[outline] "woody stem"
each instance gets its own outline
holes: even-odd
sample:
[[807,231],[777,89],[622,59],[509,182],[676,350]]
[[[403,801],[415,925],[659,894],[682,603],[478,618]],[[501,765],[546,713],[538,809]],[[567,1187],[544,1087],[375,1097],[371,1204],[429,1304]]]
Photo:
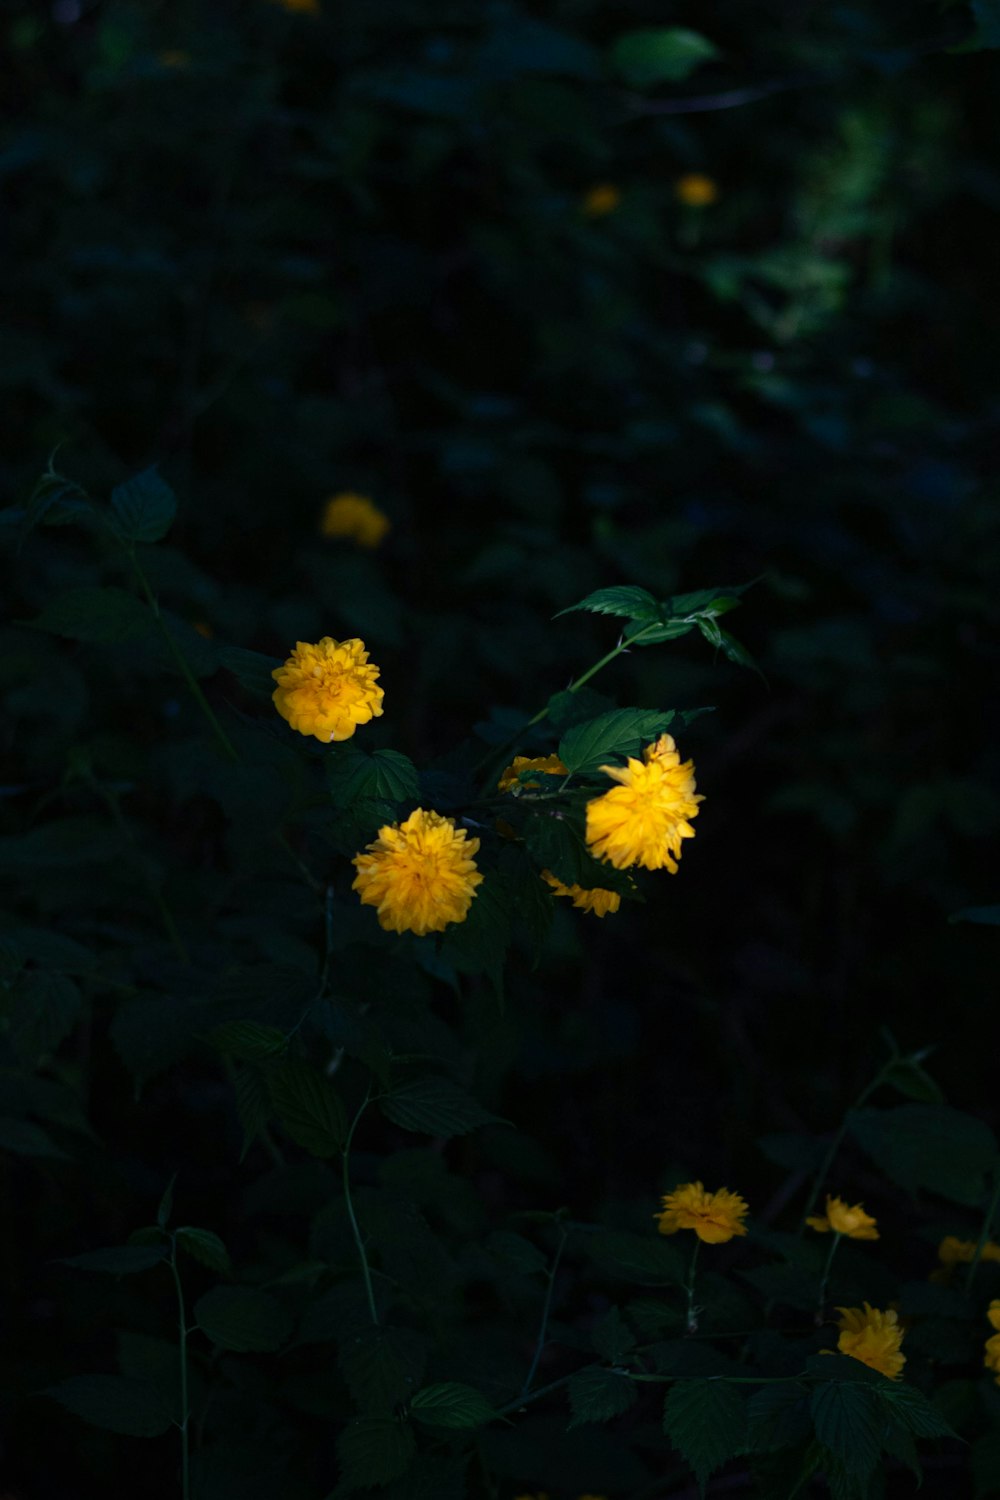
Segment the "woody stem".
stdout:
[[685,1286],[687,1297],[687,1310],[686,1325],[689,1334],[697,1330],[697,1312],[694,1301],[696,1272],[701,1240],[696,1236],[687,1279]]

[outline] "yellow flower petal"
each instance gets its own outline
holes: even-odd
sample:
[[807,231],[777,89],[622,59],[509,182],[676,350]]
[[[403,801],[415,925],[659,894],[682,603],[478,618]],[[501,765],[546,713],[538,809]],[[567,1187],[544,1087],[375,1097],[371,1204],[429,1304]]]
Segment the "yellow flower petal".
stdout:
[[358,892],[362,903],[376,907],[379,924],[384,930],[398,932],[411,931],[421,936],[442,930],[450,924],[464,921],[483,876],[479,873],[473,856],[479,851],[479,839],[469,838],[466,829],[457,827],[453,819],[418,807],[403,823],[381,826],[378,837],[352,860],[357,872],[352,888]]
[[904,1331],[899,1327],[897,1313],[892,1308],[884,1312],[865,1303],[862,1308],[837,1308],[840,1313],[838,1347],[839,1351],[892,1379],[898,1379],[907,1360],[900,1350]]
[[724,1188],[708,1193],[700,1181],[681,1185],[662,1199],[663,1210],[654,1217],[658,1220],[660,1233],[670,1235],[682,1229],[693,1229],[700,1240],[707,1243],[724,1243],[736,1236],[746,1235],[747,1231],[744,1221],[749,1211],[747,1203],[739,1195]]
[[319,528],[322,535],[329,538],[343,538],[353,540],[363,547],[373,549],[379,545],[391,527],[388,517],[367,497],[349,491],[330,497],[326,502],[320,518]]
[[567,767],[555,753],[546,756],[538,757],[515,756],[513,762],[502,772],[497,784],[498,790],[502,792],[513,790],[514,795],[518,795],[523,786],[536,789],[541,787],[541,781],[533,779],[524,782],[520,781],[520,773],[529,770],[536,770],[545,775],[552,776],[564,776],[568,774]]
[[710,206],[719,198],[719,189],[717,183],[711,178],[699,172],[682,175],[675,184],[675,197],[686,206],[700,208]]
[[703,796],[696,795],[693,762],[681,762],[672,736],[664,735],[644,751],[642,760],[629,758],[625,767],[605,766],[600,769],[619,785],[586,804],[586,839],[593,855],[622,870],[638,864],[648,869],[667,868],[672,874],[677,872],[682,840],[695,834],[689,820],[697,816]]
[[575,908],[591,913],[600,918],[619,910],[621,903],[620,893],[601,888],[585,888],[576,884],[564,885],[550,870],[541,870],[541,877],[553,890],[557,896],[570,898]]
[[823,1216],[811,1216],[806,1218],[806,1224],[818,1232],[834,1232],[848,1238],[863,1240],[874,1240],[879,1238],[875,1219],[867,1214],[860,1203],[852,1207],[840,1198],[828,1196],[826,1200],[827,1213]]
[[353,736],[357,727],[383,714],[382,701],[385,692],[377,683],[380,668],[370,663],[362,640],[355,638],[340,642],[324,636],[317,644],[298,642],[283,666],[271,673],[278,685],[271,699],[293,730],[326,743],[345,740]]

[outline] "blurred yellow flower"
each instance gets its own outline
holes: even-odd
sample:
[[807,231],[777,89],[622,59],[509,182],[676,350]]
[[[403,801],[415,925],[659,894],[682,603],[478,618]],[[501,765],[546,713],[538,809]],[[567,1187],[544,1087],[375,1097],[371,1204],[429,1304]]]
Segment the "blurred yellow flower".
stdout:
[[214,636],[214,631],[211,625],[203,619],[197,619],[192,622],[192,627],[199,635],[205,639],[212,639]]
[[384,690],[376,684],[380,668],[370,663],[362,640],[355,638],[340,642],[325,636],[316,644],[298,642],[283,666],[271,673],[278,685],[273,695],[275,707],[293,730],[324,742],[345,740],[353,736],[358,726],[382,715]]
[[516,796],[524,786],[537,789],[542,783],[533,779],[522,783],[518,777],[523,770],[537,770],[546,775],[555,775],[566,776],[567,768],[556,754],[541,757],[515,756],[513,762],[502,772],[497,784],[498,790],[505,792],[512,788]]
[[826,1214],[822,1216],[808,1216],[805,1223],[818,1232],[833,1232],[853,1239],[874,1240],[879,1238],[876,1219],[866,1214],[861,1203],[850,1207],[842,1198],[826,1196]]
[[619,207],[622,197],[621,189],[611,183],[598,183],[589,188],[584,195],[581,202],[581,209],[585,217],[595,219],[610,215]]
[[380,827],[378,837],[351,861],[358,871],[352,886],[359,894],[362,904],[375,906],[381,928],[399,933],[411,931],[421,936],[440,931],[450,924],[464,921],[482,878],[473,859],[481,844],[450,818],[418,807],[404,822]]
[[861,1362],[891,1379],[898,1379],[907,1358],[900,1352],[903,1335],[896,1311],[891,1309],[884,1312],[865,1303],[862,1308],[837,1308],[842,1315],[839,1324],[838,1351]]
[[325,538],[347,538],[355,541],[361,546],[372,549],[377,548],[391,527],[388,517],[367,497],[351,492],[342,492],[328,499],[321,514],[320,531]]
[[321,6],[318,0],[273,0],[289,13],[315,15],[321,14]]
[[701,173],[690,173],[684,175],[677,180],[674,187],[675,195],[682,204],[689,207],[701,208],[712,205],[719,197],[719,189],[717,183],[711,178]]
[[586,805],[586,837],[592,853],[621,870],[637,864],[652,870],[666,867],[672,874],[677,872],[682,839],[695,835],[689,820],[697,815],[703,796],[696,795],[693,761],[681,763],[673,738],[666,733],[644,750],[642,762],[629,757],[626,767],[604,766],[600,769],[619,784]]
[[987,1312],[987,1316],[992,1327],[998,1331],[985,1341],[984,1360],[984,1366],[995,1374],[996,1384],[1000,1385],[1000,1299],[992,1299]]
[[681,1185],[662,1198],[663,1210],[654,1216],[658,1221],[660,1234],[670,1235],[682,1229],[692,1229],[701,1241],[708,1243],[725,1243],[735,1236],[745,1235],[747,1231],[744,1221],[749,1211],[747,1203],[737,1194],[725,1188],[707,1193],[701,1181]]
[[168,49],[158,53],[158,60],[163,68],[184,70],[190,65],[191,57],[188,52],[180,49]]
[[[938,1247],[938,1257],[942,1264],[948,1266],[961,1263],[970,1264],[975,1256],[977,1242],[970,1240],[964,1241],[955,1236],[948,1235],[944,1238]],[[983,1261],[1000,1261],[1000,1246],[991,1240],[986,1240],[981,1255]]]
[[575,908],[592,913],[600,918],[619,910],[621,903],[621,897],[619,893],[602,888],[584,888],[577,884],[565,885],[550,870],[541,870],[541,877],[553,890],[557,896],[571,898]]

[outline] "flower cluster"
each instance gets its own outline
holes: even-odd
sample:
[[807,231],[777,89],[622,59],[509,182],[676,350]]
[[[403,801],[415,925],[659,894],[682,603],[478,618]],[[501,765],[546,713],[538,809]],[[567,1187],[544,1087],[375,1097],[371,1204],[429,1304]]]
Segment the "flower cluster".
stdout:
[[449,924],[464,921],[482,879],[473,857],[479,850],[479,839],[469,838],[466,829],[457,827],[453,819],[417,807],[404,822],[380,827],[378,837],[352,860],[357,872],[352,888],[359,893],[362,904],[375,906],[381,928],[399,933],[409,930],[420,936],[443,930]]
[[299,642],[283,666],[271,673],[277,685],[272,697],[275,707],[293,730],[326,743],[345,740],[353,736],[357,728],[383,714],[382,701],[385,692],[377,683],[379,668],[369,662],[364,642],[356,638],[339,642],[327,636],[315,644]]
[[896,1310],[881,1311],[864,1301],[862,1308],[837,1308],[840,1313],[838,1347],[840,1352],[861,1362],[891,1379],[898,1379],[907,1358],[900,1352],[903,1336]]
[[621,870],[638,865],[651,870],[665,868],[676,874],[683,839],[695,835],[690,822],[698,813],[702,796],[696,794],[693,761],[681,762],[673,737],[666,733],[644,750],[642,760],[629,758],[625,767],[604,766],[600,769],[618,785],[588,803],[586,811],[586,838],[592,853]]
[[713,1244],[724,1243],[736,1236],[743,1236],[748,1232],[744,1221],[750,1209],[743,1198],[725,1188],[709,1193],[700,1181],[681,1185],[662,1198],[662,1211],[654,1216],[658,1221],[660,1234],[671,1235],[683,1229],[693,1230],[700,1241]]
[[352,492],[343,492],[329,498],[324,507],[320,520],[320,532],[324,537],[349,539],[368,549],[377,548],[392,525],[389,519],[369,498]]
[[850,1207],[842,1198],[828,1196],[826,1200],[826,1214],[821,1216],[810,1216],[806,1218],[807,1225],[821,1233],[830,1231],[847,1238],[862,1240],[875,1240],[879,1238],[876,1219],[867,1214],[860,1203]]

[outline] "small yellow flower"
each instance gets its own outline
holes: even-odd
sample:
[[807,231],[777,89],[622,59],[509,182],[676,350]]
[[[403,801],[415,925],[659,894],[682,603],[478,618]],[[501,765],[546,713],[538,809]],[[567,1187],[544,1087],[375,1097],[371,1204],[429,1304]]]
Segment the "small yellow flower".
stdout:
[[621,189],[611,183],[598,183],[589,188],[584,195],[581,202],[581,210],[585,217],[593,219],[605,217],[613,213],[619,207],[622,197]]
[[391,527],[388,517],[367,497],[351,492],[343,492],[329,498],[326,502],[320,520],[320,532],[326,538],[347,538],[353,540],[363,547],[371,549],[378,547]]
[[384,930],[398,932],[411,931],[421,936],[442,930],[450,924],[464,921],[483,876],[479,873],[473,856],[479,851],[479,839],[468,837],[466,828],[457,828],[454,820],[418,807],[403,823],[381,826],[377,838],[352,860],[358,872],[352,887],[359,893],[362,904],[376,907],[379,924]]
[[287,12],[293,14],[321,15],[321,6],[318,0],[274,0]]
[[702,208],[712,205],[719,198],[719,189],[717,183],[711,178],[701,173],[690,173],[682,176],[676,181],[674,189],[676,198],[687,207]]
[[619,910],[621,903],[620,893],[601,888],[585,888],[576,884],[564,885],[550,870],[541,870],[541,877],[553,890],[557,896],[571,898],[575,908],[587,912],[591,912],[599,918]]
[[838,1347],[840,1352],[861,1362],[891,1379],[898,1379],[906,1360],[900,1349],[903,1337],[896,1311],[891,1309],[884,1312],[865,1303],[862,1308],[837,1308],[840,1313]]
[[189,52],[179,49],[168,49],[158,53],[158,61],[164,68],[182,70],[188,68],[192,59]]
[[992,1299],[987,1312],[987,1317],[992,1327],[1000,1333],[1000,1299]]
[[629,757],[626,767],[604,766],[600,769],[620,784],[586,804],[586,839],[593,855],[623,870],[637,864],[652,870],[665,867],[672,873],[677,873],[682,839],[695,835],[689,820],[697,816],[702,796],[696,794],[693,761],[681,762],[673,738],[666,733],[644,751],[642,761]]
[[193,628],[203,639],[212,639],[214,636],[214,631],[211,625],[203,619],[197,619],[191,622]]
[[820,1233],[831,1231],[852,1239],[874,1240],[879,1238],[876,1219],[866,1214],[861,1203],[850,1207],[842,1198],[826,1196],[826,1214],[822,1216],[810,1216],[806,1218],[806,1224]]
[[384,690],[376,684],[380,668],[370,663],[362,640],[354,638],[340,642],[325,636],[316,644],[298,642],[283,666],[271,673],[278,685],[272,697],[276,708],[293,730],[324,742],[345,740],[353,736],[358,726],[382,715]]
[[[970,1240],[964,1241],[954,1236],[949,1235],[942,1240],[938,1248],[938,1257],[943,1265],[950,1266],[961,1263],[970,1264],[974,1258],[977,1242]],[[983,1261],[1000,1261],[1000,1245],[988,1239],[983,1247],[981,1257]]]
[[724,1188],[708,1193],[700,1181],[681,1185],[662,1199],[663,1211],[653,1216],[658,1220],[660,1234],[671,1235],[682,1229],[692,1229],[701,1241],[714,1244],[727,1242],[735,1236],[743,1236],[748,1232],[744,1221],[749,1211],[747,1203],[737,1194]]
[[546,775],[567,775],[567,768],[556,754],[541,757],[515,756],[513,761],[502,773],[497,784],[498,791],[505,792],[512,788],[516,796],[524,786],[538,790],[542,782],[533,780],[521,782],[518,777],[523,770],[537,770]]

